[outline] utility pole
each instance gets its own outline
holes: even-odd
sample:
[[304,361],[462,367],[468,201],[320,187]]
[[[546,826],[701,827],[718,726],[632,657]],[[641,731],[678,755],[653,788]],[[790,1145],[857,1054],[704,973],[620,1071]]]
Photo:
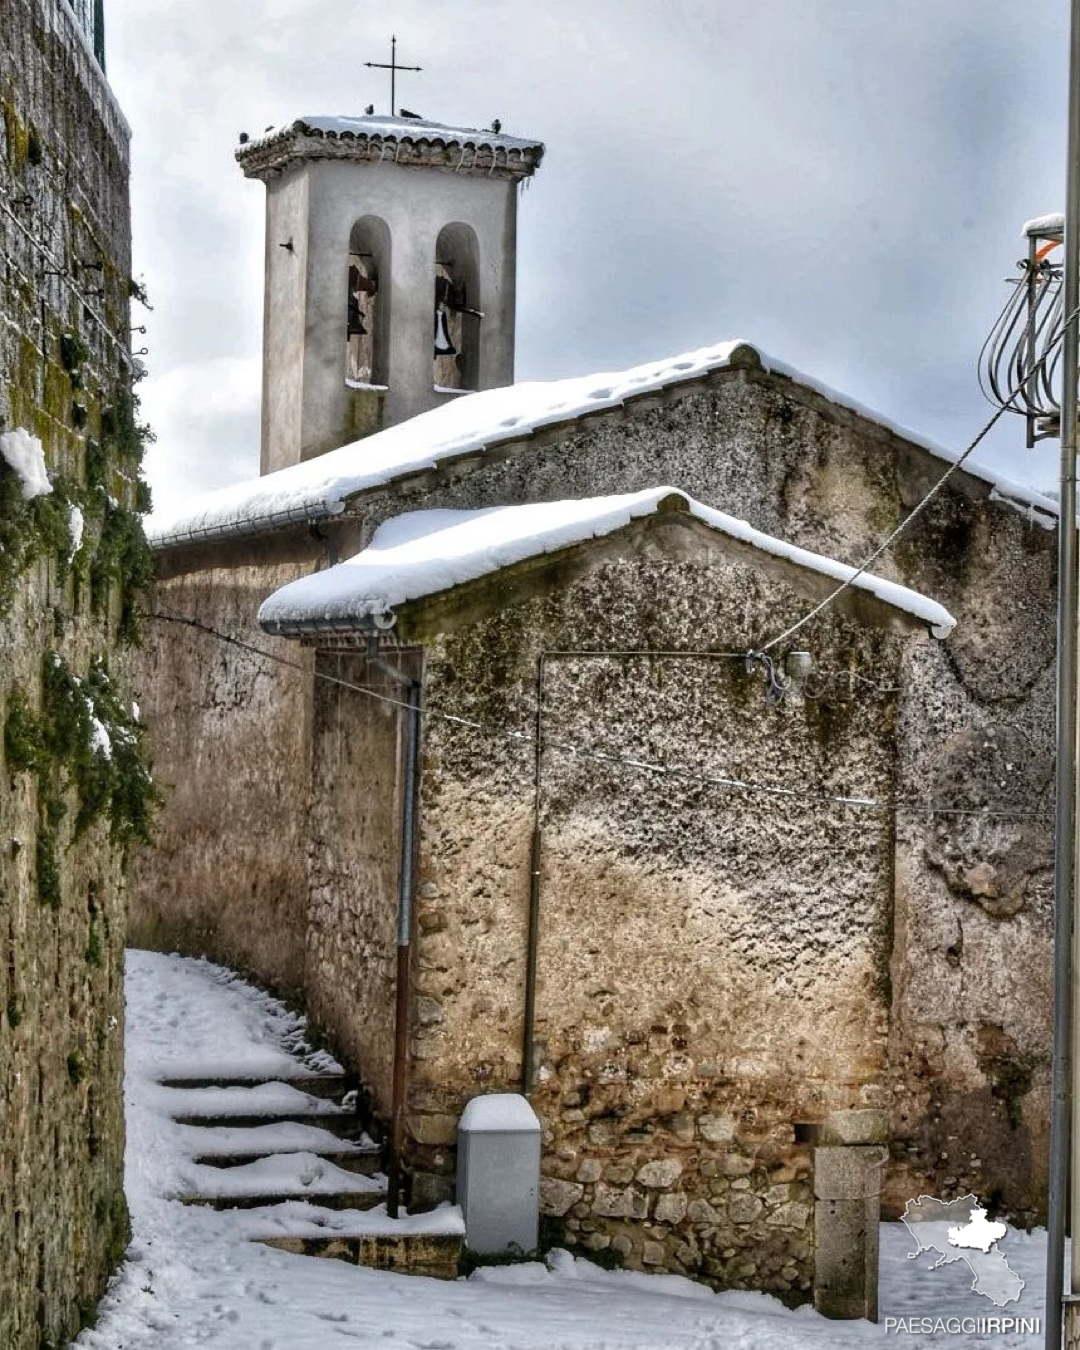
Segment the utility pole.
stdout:
[[[1080,915],[1077,911],[1076,878],[1077,691],[1078,555],[1076,520],[1078,367],[1080,355],[1077,308],[1080,303],[1080,0],[1071,0],[1066,211],[1064,238],[1064,320],[1061,403],[1056,716],[1056,803],[1054,869],[1055,1006],[1045,1323],[1046,1350],[1060,1350],[1063,1319],[1068,1350],[1080,1350],[1080,1095],[1080,999],[1074,985],[1080,969]],[[1073,1236],[1068,1287],[1063,1288],[1067,1187],[1069,1228]]]

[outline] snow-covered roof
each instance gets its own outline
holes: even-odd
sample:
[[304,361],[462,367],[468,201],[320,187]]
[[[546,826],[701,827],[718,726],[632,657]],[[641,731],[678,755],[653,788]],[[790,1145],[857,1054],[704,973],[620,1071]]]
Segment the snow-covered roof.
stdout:
[[738,542],[837,581],[852,580],[852,586],[929,625],[936,637],[946,637],[956,622],[941,604],[897,583],[867,573],[857,576],[853,567],[797,547],[753,528],[747,522],[710,508],[674,488],[661,486],[635,493],[567,501],[466,510],[428,510],[406,513],[379,525],[369,546],[352,558],[281,587],[262,603],[258,620],[267,631],[296,633],[304,628],[386,626],[395,608],[451,589],[535,557],[556,552],[622,530],[633,521],[673,510],[686,512],[707,527]]
[[[160,548],[201,538],[249,533],[294,521],[317,520],[341,514],[350,498],[505,442],[523,440],[541,429],[603,413],[738,364],[755,366],[783,375],[950,463],[958,454],[917,435],[739,339],[619,371],[545,382],[526,382],[464,396],[381,432],[284,469],[211,492],[170,509],[159,504],[145,525],[151,545]],[[1056,501],[968,460],[963,471],[992,484],[996,496],[1051,524],[1058,511]]]
[[295,159],[332,158],[390,159],[396,163],[417,163],[417,151],[426,163],[433,155],[439,162],[461,171],[482,168],[485,172],[501,170],[514,176],[528,176],[538,167],[546,147],[536,139],[516,137],[489,129],[454,126],[427,119],[373,114],[367,115],[305,115],[240,144],[235,157],[250,177],[278,172]]
[[1065,224],[1064,214],[1059,213],[1049,213],[1024,222],[1021,233],[1026,237],[1041,237],[1054,239],[1063,237]]

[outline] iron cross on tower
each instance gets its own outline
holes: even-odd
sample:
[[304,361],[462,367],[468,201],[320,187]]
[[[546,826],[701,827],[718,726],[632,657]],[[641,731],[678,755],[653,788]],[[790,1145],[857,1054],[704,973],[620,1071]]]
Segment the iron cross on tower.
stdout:
[[369,68],[389,69],[391,78],[391,101],[390,114],[393,118],[398,115],[396,107],[396,72],[401,71],[421,71],[423,67],[401,65],[396,62],[396,35],[392,35],[391,44],[391,63],[364,62],[365,66]]

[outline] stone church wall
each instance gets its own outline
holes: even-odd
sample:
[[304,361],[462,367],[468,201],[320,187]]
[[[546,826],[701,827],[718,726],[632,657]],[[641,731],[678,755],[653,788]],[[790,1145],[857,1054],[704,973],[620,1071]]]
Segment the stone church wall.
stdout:
[[[153,732],[159,784],[165,798],[154,849],[139,856],[132,889],[129,936],[133,945],[209,956],[249,973],[280,994],[297,1001],[303,997],[307,915],[308,806],[310,787],[311,653],[260,633],[254,616],[267,591],[312,568],[312,562],[272,553],[259,565],[234,565],[227,555],[210,555],[190,572],[159,576],[151,607],[162,617],[148,621],[140,657],[145,717]],[[180,615],[295,661],[299,669],[266,660],[189,626],[167,621]]]
[[[394,706],[320,679],[314,691],[306,983],[310,1020],[359,1071],[384,1116],[391,1100],[396,984],[396,944],[403,766],[399,710]],[[361,653],[318,653],[318,668],[323,675],[372,689],[384,699],[400,700],[403,689],[370,667]],[[401,667],[414,675],[420,663],[408,658]]]
[[[21,427],[41,439],[54,492],[27,502],[15,474],[0,461],[0,1062],[0,1344],[13,1350],[59,1348],[93,1317],[96,1302],[126,1246],[128,1226],[123,1190],[123,979],[125,856],[145,833],[151,795],[142,730],[130,707],[129,652],[139,583],[151,566],[138,523],[141,438],[130,399],[128,130],[68,5],[59,0],[5,0],[0,28],[0,337],[0,433]],[[90,708],[112,742],[109,760],[96,750]],[[83,513],[82,543],[72,533],[71,506]]]
[[[1055,532],[993,497],[990,485],[961,470],[876,570],[940,599],[959,621],[946,644],[905,644],[898,679],[867,660],[850,679],[851,699],[878,697],[873,686],[898,689],[897,795],[957,807],[992,805],[1004,814],[994,820],[900,812],[894,852],[889,1075],[893,1156],[886,1180],[886,1204],[893,1214],[921,1190],[945,1196],[975,1189],[1023,1220],[1044,1207],[1049,1025],[1050,864]],[[666,482],[796,543],[845,559],[857,559],[903,516],[944,469],[943,460],[806,387],[750,368],[725,372],[653,409],[414,480],[358,502],[358,524],[365,540],[381,520],[407,509],[471,507],[638,489]],[[276,954],[222,937],[260,923],[244,899],[244,873],[230,866],[219,869],[225,896],[211,950],[223,958],[246,949],[254,973],[281,980]],[[287,574],[259,560],[258,542],[217,546],[232,569],[250,565],[243,605],[205,595],[201,613],[220,612],[255,636],[254,610]],[[253,679],[278,682],[278,697],[292,685],[251,662],[230,666],[235,754],[270,753],[273,739],[257,714],[246,723],[243,703]],[[325,992],[346,970],[345,949],[318,939],[327,958],[306,996],[322,1005],[335,1033],[348,1039],[351,1013],[340,995]],[[163,856],[139,903],[155,905],[168,926],[174,896],[187,854],[180,846]],[[425,1148],[444,1149],[449,1127],[436,1092],[415,1104]],[[300,950],[304,886],[286,849],[278,861],[295,886],[288,952]],[[196,739],[202,704],[169,729],[175,710],[159,709],[165,740]],[[213,548],[165,554],[170,576],[207,569]],[[210,661],[199,635],[177,630],[170,661]],[[301,801],[307,770],[290,755],[288,801]],[[430,1005],[418,998],[414,1011],[422,1051]],[[516,833],[505,860],[520,871],[526,845]],[[306,705],[299,700],[282,708],[283,723],[295,726]],[[318,566],[323,554],[308,543],[297,572]],[[817,652],[822,638],[817,627],[805,631],[805,644]],[[183,841],[170,806],[164,829]],[[292,659],[307,660],[303,648],[281,644]],[[429,915],[422,886],[420,922],[440,923]],[[342,557],[357,549],[357,539],[341,544]]]
[[[540,798],[543,850],[534,1104],[544,1124],[542,1201],[552,1237],[592,1252],[614,1249],[631,1266],[682,1270],[727,1286],[764,1288],[798,1297],[811,1286],[813,1260],[810,1125],[837,1111],[886,1109],[894,822],[890,815],[754,796],[616,767],[550,748],[543,757]],[[449,726],[433,717],[426,724],[409,1129],[416,1169],[450,1173],[458,1113],[475,1092],[519,1090],[534,782],[531,745]],[[819,696],[766,707],[763,681],[734,659],[548,657],[543,690],[545,736],[558,743],[807,790],[887,797],[894,773],[894,694],[851,696],[845,684],[825,680]],[[548,597],[506,604],[499,614],[429,642],[425,696],[429,704],[495,727],[531,728],[541,651],[744,649],[764,623],[783,621],[808,604],[807,594],[736,561],[675,561],[647,550],[641,558],[605,563]],[[894,684],[902,647],[929,642],[921,633],[893,637],[840,618],[820,628],[816,645],[822,672],[870,662]]]
[[[983,820],[901,813],[897,839],[892,1022],[893,1158],[887,1174],[887,1208],[896,1215],[910,1195],[976,1193],[992,1198],[1022,1222],[1044,1213],[1049,1101],[1055,530],[994,497],[991,485],[961,470],[875,569],[943,602],[958,621],[948,643],[909,649],[902,669],[897,794],[961,807],[992,806],[1009,818]],[[800,384],[752,369],[727,371],[652,410],[500,455],[494,462],[448,471],[363,503],[365,533],[395,511],[562,498],[670,484],[784,539],[847,561],[858,561],[902,518],[947,467],[939,457]],[[812,626],[798,640],[815,649],[818,635]],[[860,676],[877,681],[870,666]]]

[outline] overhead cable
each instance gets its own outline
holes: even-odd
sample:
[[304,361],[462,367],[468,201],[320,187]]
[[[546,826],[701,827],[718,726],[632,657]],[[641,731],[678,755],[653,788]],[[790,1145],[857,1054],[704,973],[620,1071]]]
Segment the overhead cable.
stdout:
[[[594,749],[573,742],[545,737],[538,739],[536,731],[494,726],[425,704],[420,713],[424,720],[441,722],[481,734],[488,738],[508,740],[540,750],[550,750],[582,761],[603,763],[658,777],[781,800],[894,813],[1021,820],[1038,820],[1034,814],[978,807],[951,807],[916,801],[811,792],[781,784],[768,784],[740,778],[703,773],[696,769]],[[413,707],[405,701],[328,673],[312,669],[311,665],[277,654],[243,638],[222,631],[176,611],[169,615],[158,611],[144,617],[193,628],[248,653],[383,704],[411,711]]]

